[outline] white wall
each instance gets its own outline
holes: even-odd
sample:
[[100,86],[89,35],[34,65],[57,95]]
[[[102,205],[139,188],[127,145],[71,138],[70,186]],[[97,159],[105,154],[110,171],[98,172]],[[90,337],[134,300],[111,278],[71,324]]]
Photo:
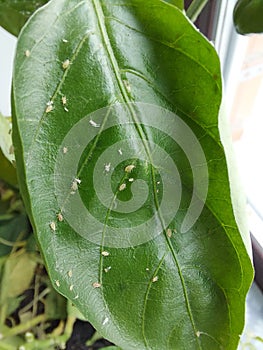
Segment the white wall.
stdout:
[[10,97],[11,89],[12,69],[14,56],[15,52],[16,40],[17,40],[14,36],[10,34],[0,27],[0,111],[3,115],[10,116],[11,114],[11,108]]

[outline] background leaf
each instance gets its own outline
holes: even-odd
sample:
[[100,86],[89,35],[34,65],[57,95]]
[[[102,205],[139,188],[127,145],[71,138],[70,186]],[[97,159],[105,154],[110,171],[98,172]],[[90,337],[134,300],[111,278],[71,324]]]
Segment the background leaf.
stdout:
[[29,224],[27,216],[24,214],[20,214],[11,219],[7,220],[0,220],[0,257],[6,255],[10,253],[12,249],[12,246],[4,244],[4,241],[8,241],[10,243],[14,242],[13,243],[15,244],[18,237],[22,240],[26,238],[28,236],[29,228]]
[[11,135],[11,124],[10,119],[5,117],[0,113],[0,165],[1,163],[0,170],[0,179],[1,179],[13,185],[17,184],[16,172],[14,168],[14,160],[15,160],[13,151]]
[[236,31],[240,34],[245,35],[253,33],[263,33],[263,23],[262,19],[263,5],[263,0],[238,0],[235,5],[233,13],[233,18]]
[[184,0],[165,0],[166,2],[171,4],[179,8],[180,9],[184,9]]
[[0,25],[12,34],[18,36],[21,29],[25,23],[35,10],[45,4],[49,0],[18,0],[20,1],[14,0],[0,0]]
[[[244,218],[243,204],[234,191],[228,170],[223,147],[220,140],[226,131],[221,124],[221,136],[218,127],[218,112],[221,100],[221,83],[219,61],[214,49],[177,8],[158,0],[78,1],[53,1],[33,16],[24,28],[18,42],[13,85],[14,140],[21,190],[54,287],[73,302],[102,335],[124,349],[236,349],[243,328],[245,297],[253,277],[251,261],[245,246],[250,250]],[[141,178],[148,184],[149,194],[142,208],[132,216],[107,211],[98,199],[94,186],[93,170],[102,153],[116,143],[126,140],[127,150],[133,150],[135,155],[140,153],[148,139],[163,148],[176,164],[182,180],[182,196],[179,209],[169,226],[169,236],[166,231],[141,245],[125,247],[100,246],[85,238],[85,234],[97,234],[81,215],[81,207],[72,205],[65,215],[70,215],[65,219],[55,216],[60,212],[54,179],[59,183],[67,179],[69,199],[79,198],[98,220],[120,227],[135,227],[152,215],[162,197],[162,182],[157,192],[158,170],[148,162],[143,163],[135,158],[127,159],[114,169],[110,169],[110,158],[101,171],[100,184],[102,188],[110,173],[111,187],[120,201],[128,202],[132,196],[129,182],[120,192],[125,167],[135,161],[136,167],[131,175],[136,178]],[[180,147],[167,135],[144,124],[144,115],[140,109],[135,113],[129,103],[134,101],[157,105],[177,113],[198,138],[207,159],[209,184],[205,207],[197,222],[186,233],[180,230],[191,201],[194,169]],[[101,131],[82,152],[77,171],[81,184],[74,180],[74,169],[69,169],[69,174],[55,167],[57,158],[70,153],[63,139],[76,124],[90,113],[106,106],[117,106],[125,102],[129,112],[110,115],[118,127]],[[82,134],[87,137],[100,125],[90,118],[88,127],[74,136],[75,147],[80,146]],[[71,218],[79,219],[84,233],[79,234],[68,224]],[[171,135],[180,134],[175,120],[170,126]],[[123,127],[123,119],[134,121],[131,127]],[[160,124],[165,125],[169,122],[160,112]],[[173,183],[172,175],[164,180]],[[235,195],[234,208],[231,195]],[[136,116],[141,119],[134,123]]]

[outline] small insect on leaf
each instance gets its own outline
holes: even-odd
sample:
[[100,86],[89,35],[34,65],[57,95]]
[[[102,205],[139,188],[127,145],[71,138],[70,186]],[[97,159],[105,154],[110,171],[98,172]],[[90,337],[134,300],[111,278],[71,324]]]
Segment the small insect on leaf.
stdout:
[[48,101],[46,105],[47,105],[45,112],[47,113],[51,112],[54,108],[53,105],[53,101]]
[[109,267],[104,268],[105,273],[107,273],[111,270],[111,266],[107,266]]
[[124,183],[119,186],[119,191],[123,191],[126,187],[126,184]]
[[129,80],[125,80],[125,78],[123,81],[125,86],[128,93],[131,93],[131,87],[128,81]]
[[102,325],[104,326],[105,325],[108,323],[109,319],[107,316],[103,321]]
[[153,277],[152,282],[157,282],[158,280],[158,276],[154,276],[156,277]]
[[62,104],[65,105],[66,105],[67,101],[67,100],[66,96],[62,96],[61,101],[62,99]]
[[69,67],[70,63],[69,59],[66,59],[62,64],[63,69],[67,69]]
[[25,51],[25,56],[28,57],[30,56],[30,51],[28,50]]
[[166,232],[168,238],[171,238],[172,236],[172,231],[169,227]]
[[135,167],[136,166],[132,164],[125,167],[125,172],[129,173],[133,172],[132,171]]
[[60,213],[57,214],[58,221],[62,222],[64,219],[62,214]]
[[67,147],[63,147],[63,154],[66,154],[68,150],[68,148]]
[[100,124],[98,124],[94,121],[91,119],[89,122],[90,125],[94,127],[99,128],[100,126]]
[[50,226],[51,230],[56,231],[56,226],[55,222],[51,222],[49,226]]
[[78,186],[81,182],[81,180],[77,178],[75,178],[72,183],[71,188],[72,191],[74,192],[78,190]]
[[101,287],[101,283],[97,282],[95,282],[91,285],[95,288],[100,288]]
[[72,270],[69,270],[68,273],[67,273],[70,278],[71,278],[73,274]]
[[60,287],[60,281],[59,280],[55,280],[55,285],[56,283],[57,287]]
[[110,255],[111,254],[107,251],[102,251],[102,253],[101,254],[106,257]]
[[105,172],[108,172],[106,173],[110,172],[111,167],[111,163],[106,163],[108,164],[105,164],[104,168]]

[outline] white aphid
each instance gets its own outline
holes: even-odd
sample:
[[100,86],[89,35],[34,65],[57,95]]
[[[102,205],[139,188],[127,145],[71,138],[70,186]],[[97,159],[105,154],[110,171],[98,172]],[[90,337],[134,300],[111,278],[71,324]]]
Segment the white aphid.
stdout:
[[57,287],[60,287],[60,281],[59,280],[55,280],[55,285],[56,283]]
[[109,318],[107,317],[103,320],[102,324],[103,326],[107,324],[109,320]]
[[74,285],[70,285],[69,290],[72,291],[74,287]]
[[66,96],[62,96],[61,101],[62,99],[62,104],[65,105],[67,104],[67,100]]
[[30,56],[30,51],[28,50],[25,51],[25,56],[28,57]]
[[91,285],[95,288],[100,288],[101,287],[101,283],[97,282],[95,282]]
[[72,183],[71,188],[72,191],[75,192],[78,190],[78,186],[81,182],[81,180],[77,178],[75,178]]
[[158,280],[158,276],[154,276],[156,277],[153,277],[152,282],[157,282]]
[[71,278],[73,274],[72,270],[69,270],[68,273],[67,273],[70,278]]
[[50,228],[54,231],[56,231],[56,226],[55,222],[52,221],[49,226],[50,226]]
[[63,154],[66,154],[68,150],[68,148],[67,147],[63,147]]
[[91,119],[89,122],[91,126],[98,128],[100,127],[100,124],[98,124],[94,121]]
[[58,221],[62,222],[64,219],[62,213],[58,213],[57,215]]
[[110,172],[111,167],[111,163],[106,163],[104,167],[105,172],[108,172],[106,173]]
[[111,266],[107,266],[109,267],[104,268],[105,273],[107,273],[111,270]]
[[172,236],[172,231],[169,227],[166,232],[168,238],[171,238]]
[[136,166],[132,164],[125,167],[125,172],[129,173],[133,172],[132,171],[135,167]]
[[62,64],[63,69],[67,69],[69,67],[70,63],[69,59],[66,59]]
[[49,101],[45,104],[47,105],[45,112],[47,113],[51,112],[54,108],[53,105],[53,101]]
[[63,39],[62,40],[64,43],[68,43],[68,40],[67,39]]
[[119,149],[118,152],[121,156],[123,154],[121,149]]
[[52,105],[48,105],[46,108],[45,112],[48,113],[52,111],[54,109]]
[[134,182],[134,178],[129,178],[128,182],[129,181],[130,182]]
[[102,253],[101,254],[106,257],[110,255],[111,254],[107,251],[102,251]]
[[129,80],[124,79],[123,81],[125,86],[128,93],[131,93],[131,87],[128,81]]
[[126,184],[124,183],[119,186],[119,191],[123,191],[126,187]]

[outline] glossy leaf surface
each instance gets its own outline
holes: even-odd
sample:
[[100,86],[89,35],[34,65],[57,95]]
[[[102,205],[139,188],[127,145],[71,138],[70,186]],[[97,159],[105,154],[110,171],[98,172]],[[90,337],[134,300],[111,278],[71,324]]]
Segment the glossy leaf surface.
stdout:
[[236,30],[239,34],[245,35],[253,33],[263,33],[263,0],[237,0],[233,13],[233,17],[234,23]]
[[[213,47],[191,24],[180,10],[160,0],[77,1],[73,0],[56,0],[51,2],[33,16],[24,28],[19,39],[16,57],[13,85],[14,143],[22,193],[54,287],[73,302],[102,335],[124,349],[235,349],[243,328],[245,295],[251,283],[252,273],[247,232],[243,220],[243,202],[232,178],[232,170],[228,170],[224,151],[220,138],[225,139],[223,125],[220,136],[218,126],[218,112],[221,100],[221,78],[218,58]],[[199,177],[196,193],[201,198],[202,186],[208,174],[208,190],[204,208],[189,228],[185,222],[189,207],[196,208],[197,198],[192,202],[195,177]],[[179,181],[180,185],[172,200],[166,188],[166,182],[173,187]],[[159,205],[166,196],[169,200],[167,210],[159,215]],[[136,199],[142,206],[132,212],[127,209],[132,199]],[[188,147],[188,133],[197,139],[196,147]],[[140,230],[141,225],[153,215],[155,223]],[[133,234],[136,230],[135,238],[139,240],[149,233],[149,239],[136,244]],[[165,225],[166,214],[174,211],[173,218]],[[93,221],[102,222],[103,230],[96,230]],[[145,191],[145,183],[148,189],[146,199],[141,203],[141,196]],[[197,158],[199,148],[203,150],[204,158]],[[64,167],[68,158],[75,167]],[[112,196],[108,196],[106,184],[111,186]],[[83,209],[90,213],[89,221],[83,213]],[[163,165],[158,167],[152,162],[152,158]],[[174,204],[179,196],[179,208]],[[122,147],[114,149],[120,142]],[[61,184],[63,191],[56,188]],[[126,209],[120,212],[118,206]]]

